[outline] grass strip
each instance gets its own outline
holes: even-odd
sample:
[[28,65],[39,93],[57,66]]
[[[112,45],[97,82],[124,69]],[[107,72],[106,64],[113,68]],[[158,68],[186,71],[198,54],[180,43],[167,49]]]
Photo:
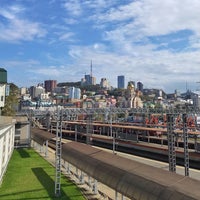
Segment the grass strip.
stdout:
[[75,184],[70,181],[62,174],[61,181],[61,197],[55,197],[55,181],[54,183],[55,177],[55,168],[50,165],[50,164],[31,148],[29,149],[21,148],[19,149],[15,149],[12,156],[10,161],[6,172],[4,176],[2,185],[0,187],[0,200],[18,200],[16,199],[24,200],[40,200],[47,199],[52,200],[56,199],[75,200],[83,200],[85,199],[82,194],[79,188]]

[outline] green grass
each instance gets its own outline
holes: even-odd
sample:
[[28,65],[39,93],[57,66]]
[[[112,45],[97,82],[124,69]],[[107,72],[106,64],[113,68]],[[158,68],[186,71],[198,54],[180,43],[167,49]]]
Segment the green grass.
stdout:
[[15,149],[8,166],[7,172],[4,176],[2,185],[0,187],[0,199],[3,200],[40,200],[47,199],[52,200],[56,199],[75,200],[83,200],[85,199],[82,195],[79,189],[75,184],[69,181],[66,177],[62,175],[61,182],[61,196],[56,198],[55,195],[55,188],[54,190],[55,184],[54,182],[55,178],[55,168],[53,167],[37,153],[32,149]]

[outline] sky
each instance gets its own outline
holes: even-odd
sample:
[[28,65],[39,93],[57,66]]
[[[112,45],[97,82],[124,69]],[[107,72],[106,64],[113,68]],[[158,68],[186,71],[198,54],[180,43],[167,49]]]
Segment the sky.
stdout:
[[171,94],[175,89],[183,93],[188,89],[194,91],[200,89],[200,45],[200,0],[167,0],[163,1],[159,0],[0,0],[0,67],[6,69],[8,74],[8,82],[14,83],[19,87],[28,87],[42,83],[46,80],[57,80],[58,83],[63,82],[76,82],[81,80],[85,74],[90,74],[91,59],[92,60],[93,74],[96,78],[98,84],[102,78],[107,78],[110,83],[113,87],[117,87],[117,76],[125,75],[126,85],[128,81],[142,82],[145,88],[150,88],[162,89]]

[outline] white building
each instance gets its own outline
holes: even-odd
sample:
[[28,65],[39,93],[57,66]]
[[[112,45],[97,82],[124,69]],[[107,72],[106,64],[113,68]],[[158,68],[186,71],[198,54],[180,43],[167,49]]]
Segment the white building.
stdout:
[[193,101],[193,104],[194,108],[200,108],[200,92],[196,92],[192,93],[191,97]]
[[5,103],[5,95],[6,97],[5,93],[6,89],[6,84],[0,84],[0,108],[4,107]]
[[14,149],[14,145],[15,129],[15,121],[17,120],[14,120],[10,117],[2,117],[1,115],[0,120],[0,184],[2,181],[2,179],[5,172],[7,168],[8,163],[11,157],[12,153]]
[[30,93],[32,98],[35,99],[33,98],[37,98],[41,95],[39,94],[45,93],[45,88],[41,86],[32,86],[30,89]]
[[109,84],[108,80],[105,78],[101,78],[100,86],[103,88],[109,89],[108,88],[110,87]]
[[49,95],[51,94],[49,93],[41,93],[39,96],[40,99],[43,100],[50,100]]
[[27,88],[26,87],[22,87],[21,89],[20,87],[20,95],[26,95],[27,93]]
[[81,97],[81,92],[80,88],[70,87],[69,90],[69,98],[72,99],[80,99]]

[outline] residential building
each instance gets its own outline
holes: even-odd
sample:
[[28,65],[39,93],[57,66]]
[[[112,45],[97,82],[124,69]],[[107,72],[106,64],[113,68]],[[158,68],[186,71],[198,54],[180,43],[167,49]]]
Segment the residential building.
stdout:
[[7,72],[4,68],[0,68],[0,116],[1,114],[1,110],[3,106],[4,108],[5,104],[5,98],[7,89],[9,89],[9,87],[7,87]]
[[43,93],[39,94],[39,99],[42,100],[46,101],[50,100],[49,95],[49,93]]
[[194,92],[192,92],[191,95],[191,99],[193,100],[193,104],[194,108],[200,109],[200,92],[198,91]]
[[40,96],[40,94],[45,93],[45,89],[41,86],[31,86],[30,89],[30,94],[32,98],[33,99],[41,97]]
[[145,89],[147,88],[143,89],[143,95],[148,96],[152,98],[157,99],[160,97],[162,97],[164,99],[168,98],[168,96],[169,95],[169,99],[171,96],[171,98],[175,98],[175,94],[169,94],[168,95],[166,93],[161,89]]
[[80,88],[70,87],[69,90],[69,99],[80,99],[81,97],[81,92]]
[[55,80],[45,80],[44,83],[44,87],[46,92],[51,92],[55,89],[53,88],[56,88],[57,84],[57,81]]
[[53,93],[60,94],[68,94],[68,87],[66,86],[62,86],[64,87],[58,87],[54,88]]
[[103,88],[109,88],[109,83],[107,79],[105,78],[101,78],[100,86]]
[[23,95],[27,94],[27,88],[26,87],[22,87],[21,89],[20,87],[20,95]]
[[0,84],[0,108],[4,107],[5,105],[5,95],[6,85],[4,84]]

